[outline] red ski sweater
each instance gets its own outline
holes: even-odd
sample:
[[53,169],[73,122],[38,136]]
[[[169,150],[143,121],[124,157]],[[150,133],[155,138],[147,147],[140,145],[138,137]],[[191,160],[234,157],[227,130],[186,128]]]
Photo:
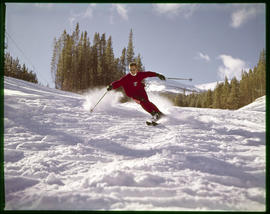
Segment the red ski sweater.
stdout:
[[132,76],[130,73],[123,77],[119,80],[112,83],[113,89],[116,89],[122,86],[124,88],[126,95],[130,97],[135,98],[139,97],[145,94],[144,86],[145,86],[141,81],[146,78],[149,77],[154,77],[158,75],[154,72],[150,72],[150,71],[143,72],[139,71],[136,76]]

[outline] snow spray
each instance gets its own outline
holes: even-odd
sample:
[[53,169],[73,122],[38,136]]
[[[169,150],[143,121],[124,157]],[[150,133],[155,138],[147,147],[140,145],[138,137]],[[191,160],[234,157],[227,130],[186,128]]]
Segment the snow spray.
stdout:
[[162,96],[157,93],[149,92],[147,92],[149,100],[157,106],[159,110],[165,114],[168,114],[169,113],[169,109],[173,106],[173,103],[167,98]]
[[[83,103],[83,108],[88,111],[93,108],[102,95],[106,92],[107,89],[105,88],[100,88],[102,89],[97,88],[96,89],[92,89],[88,91],[88,92],[84,94],[85,100],[84,105]],[[117,104],[122,96],[122,95],[120,92],[110,91],[102,100],[96,107],[96,110],[104,110],[102,111],[109,109]]]
[[[103,111],[110,110],[112,107],[116,106],[119,101],[123,95],[119,92],[112,90],[107,93],[107,94],[98,105],[94,108],[98,111]],[[100,98],[105,93],[107,89],[105,88],[95,88],[97,89],[92,89],[88,91],[88,92],[84,94],[85,100],[83,107],[86,111],[90,111],[95,105]],[[167,114],[169,113],[169,109],[173,106],[173,103],[168,99],[156,93],[151,92],[147,92],[150,101],[154,103],[163,113]],[[138,104],[138,109],[140,109],[140,107]]]

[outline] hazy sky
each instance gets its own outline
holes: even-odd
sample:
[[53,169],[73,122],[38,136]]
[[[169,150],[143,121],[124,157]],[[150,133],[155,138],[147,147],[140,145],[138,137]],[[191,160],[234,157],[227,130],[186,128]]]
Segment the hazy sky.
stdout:
[[242,69],[252,68],[257,64],[260,52],[266,45],[265,30],[265,4],[72,4],[6,3],[6,42],[8,46],[7,50],[14,58],[18,57],[21,63],[25,63],[28,68],[35,71],[39,81],[44,85],[54,86],[51,76],[50,66],[53,49],[53,41],[55,37],[59,38],[65,28],[70,35],[75,28],[77,22],[79,23],[81,32],[86,30],[92,43],[95,32],[105,33],[107,39],[111,34],[115,58],[120,56],[123,48],[127,46],[130,29],[133,28],[134,38],[135,54],[140,53],[146,69],[163,74],[168,77],[194,78],[192,84],[198,84],[224,80],[224,74],[230,79],[234,76],[240,77]]

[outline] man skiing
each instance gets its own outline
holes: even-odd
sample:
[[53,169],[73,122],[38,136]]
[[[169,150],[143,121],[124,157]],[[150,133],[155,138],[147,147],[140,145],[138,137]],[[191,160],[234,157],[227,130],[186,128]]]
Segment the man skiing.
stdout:
[[154,72],[147,71],[143,72],[138,70],[137,65],[136,63],[130,63],[129,65],[129,69],[130,73],[123,77],[119,80],[111,83],[107,88],[108,92],[109,91],[113,89],[116,89],[122,86],[127,96],[133,98],[135,102],[141,105],[144,110],[150,113],[153,117],[153,121],[157,121],[159,118],[163,116],[163,114],[153,103],[149,101],[147,94],[144,88],[145,86],[143,82],[142,84],[142,80],[148,77],[158,77],[162,80],[163,80],[167,79],[162,75]]

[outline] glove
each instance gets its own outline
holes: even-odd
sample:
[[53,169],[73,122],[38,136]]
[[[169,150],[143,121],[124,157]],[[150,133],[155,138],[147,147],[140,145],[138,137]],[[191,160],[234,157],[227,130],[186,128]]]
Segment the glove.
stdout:
[[113,89],[113,86],[112,85],[108,85],[107,87],[107,91],[109,91]]
[[163,74],[158,74],[157,72],[157,77],[161,80],[166,80],[165,76],[161,75]]

